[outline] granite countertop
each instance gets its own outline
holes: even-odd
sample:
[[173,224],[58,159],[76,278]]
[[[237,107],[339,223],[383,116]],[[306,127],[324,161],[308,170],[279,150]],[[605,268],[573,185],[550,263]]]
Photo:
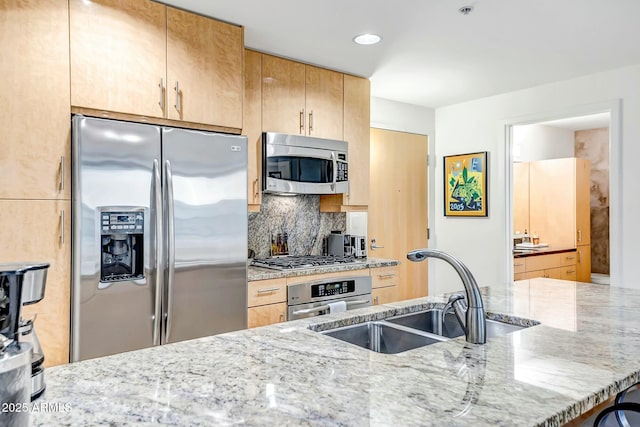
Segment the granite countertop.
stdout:
[[286,270],[282,271],[248,265],[248,281],[272,279],[288,277],[292,277],[333,272],[358,270],[361,269],[381,267],[398,265],[401,261],[388,259],[374,258],[366,258],[359,261],[349,263],[326,266],[318,266],[310,268]]
[[531,256],[546,255],[558,253],[571,252],[575,252],[576,248],[551,247],[541,247],[543,248],[529,249],[531,250],[523,249],[514,250],[513,254],[514,258],[531,257]]
[[484,345],[467,344],[463,337],[393,355],[373,353],[314,331],[443,305],[444,298],[429,297],[294,321],[111,356],[45,370],[47,389],[39,403],[66,410],[31,413],[34,426],[157,424],[192,425],[347,425],[351,426],[392,425],[453,426],[560,426],[638,381],[640,342],[640,291],[540,278],[519,282],[506,288],[482,289],[488,317],[528,324],[534,320],[542,323],[489,341]]

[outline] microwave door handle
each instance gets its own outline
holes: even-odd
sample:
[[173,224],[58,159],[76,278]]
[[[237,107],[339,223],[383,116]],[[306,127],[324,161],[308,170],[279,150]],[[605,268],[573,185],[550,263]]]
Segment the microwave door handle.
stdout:
[[335,191],[336,186],[337,170],[337,163],[335,155],[335,154],[332,150],[331,155],[331,160],[333,164],[333,172],[331,188],[332,191]]

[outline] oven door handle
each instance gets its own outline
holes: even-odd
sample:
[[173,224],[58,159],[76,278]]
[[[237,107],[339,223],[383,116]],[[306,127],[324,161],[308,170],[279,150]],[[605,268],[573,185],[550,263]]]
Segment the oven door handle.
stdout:
[[[329,309],[329,305],[323,305],[321,306],[315,307],[307,309],[299,310],[293,312],[292,314],[295,315],[302,315],[327,310]],[[369,301],[367,300],[355,300],[353,301],[347,301],[346,303],[347,307],[354,305],[365,304],[369,303]]]

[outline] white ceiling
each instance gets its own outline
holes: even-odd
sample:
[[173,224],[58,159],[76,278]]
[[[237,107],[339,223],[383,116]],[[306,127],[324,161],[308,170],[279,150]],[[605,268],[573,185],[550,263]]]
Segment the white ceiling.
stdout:
[[[602,71],[640,63],[640,0],[319,0],[161,0],[166,3],[245,26],[245,45],[251,48],[346,72],[371,78],[373,96],[429,107],[437,107]],[[352,41],[353,36],[365,32],[379,33],[384,39],[379,45],[358,47]],[[465,17],[457,9],[466,5],[474,5],[474,11]]]

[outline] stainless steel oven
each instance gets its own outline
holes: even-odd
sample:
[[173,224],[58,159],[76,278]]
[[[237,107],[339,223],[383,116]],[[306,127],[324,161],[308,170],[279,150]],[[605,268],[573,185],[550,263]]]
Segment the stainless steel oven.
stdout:
[[372,285],[370,276],[354,276],[356,277],[333,278],[292,285],[288,287],[288,320],[293,320],[326,314],[330,313],[330,304],[344,301],[347,310],[349,310],[371,306],[371,295]]

